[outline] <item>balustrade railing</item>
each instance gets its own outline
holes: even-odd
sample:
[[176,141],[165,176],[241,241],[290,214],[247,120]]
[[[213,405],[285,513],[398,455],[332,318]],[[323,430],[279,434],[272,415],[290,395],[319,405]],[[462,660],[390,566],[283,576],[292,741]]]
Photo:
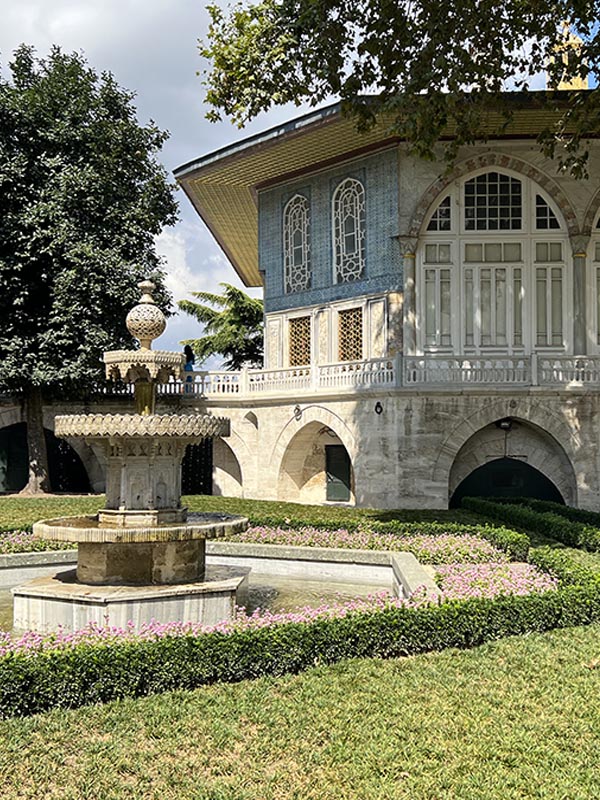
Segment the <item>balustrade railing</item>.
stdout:
[[187,373],[184,381],[173,381],[158,387],[160,395],[211,398],[221,397],[296,396],[303,394],[326,394],[364,391],[384,388],[389,390],[421,386],[444,387],[460,386],[464,388],[482,386],[541,386],[573,387],[600,386],[600,357],[544,356],[444,356],[431,354],[423,356],[402,356],[323,365],[316,365],[275,369],[249,369],[238,372],[216,371],[199,371]]
[[408,386],[417,384],[440,385],[458,384],[462,385],[483,384],[527,384],[532,382],[530,358],[522,357],[492,356],[488,357],[450,357],[434,355],[418,357],[405,357],[404,382]]
[[600,385],[600,357],[561,357],[538,357],[538,365],[539,383],[543,385]]

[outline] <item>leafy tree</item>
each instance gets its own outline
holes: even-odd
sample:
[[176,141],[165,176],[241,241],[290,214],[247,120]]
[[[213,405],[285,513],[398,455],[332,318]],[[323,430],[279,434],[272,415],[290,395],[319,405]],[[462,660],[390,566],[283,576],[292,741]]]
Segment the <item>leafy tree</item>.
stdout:
[[[266,109],[289,102],[315,105],[334,95],[340,98],[343,112],[355,116],[359,129],[369,128],[381,117],[422,157],[433,158],[435,144],[444,132],[454,137],[446,146],[446,158],[452,162],[460,146],[500,132],[512,116],[516,99],[507,95],[506,88],[528,92],[533,76],[547,70],[550,86],[557,87],[561,80],[589,78],[597,83],[600,72],[600,30],[597,0],[355,0],[256,0],[248,4],[238,4],[226,12],[217,5],[208,6],[211,17],[207,44],[201,46],[201,53],[213,63],[207,75],[209,119],[218,120],[223,112],[241,125]],[[562,168],[577,176],[584,174],[587,155],[583,140],[600,128],[600,89],[590,91],[537,93],[531,101],[556,113],[556,122],[540,132],[539,142],[544,155],[559,155]],[[583,40],[580,48],[570,48],[567,19]]]
[[261,367],[263,363],[264,336],[263,331],[263,304],[261,300],[249,297],[245,292],[226,283],[220,283],[224,290],[222,295],[205,292],[193,292],[192,295],[204,303],[183,300],[178,302],[179,308],[192,316],[205,327],[206,335],[198,339],[186,340],[182,343],[191,346],[196,356],[202,361],[213,355],[222,355],[226,359],[224,363],[226,369],[238,370],[245,366]]
[[42,406],[45,400],[84,393],[102,377],[101,351],[133,344],[124,324],[125,311],[139,299],[138,281],[150,275],[158,284],[157,301],[170,304],[153,241],[164,225],[176,222],[177,208],[165,171],[154,158],[168,135],[151,123],[143,127],[137,122],[132,93],[120,88],[110,73],[96,74],[79,54],[65,54],[55,46],[45,60],[36,59],[33,48],[21,45],[10,64],[11,79],[0,76],[0,344],[0,389],[22,398],[26,411],[30,468],[26,491],[43,491],[49,488],[46,451],[42,423]]

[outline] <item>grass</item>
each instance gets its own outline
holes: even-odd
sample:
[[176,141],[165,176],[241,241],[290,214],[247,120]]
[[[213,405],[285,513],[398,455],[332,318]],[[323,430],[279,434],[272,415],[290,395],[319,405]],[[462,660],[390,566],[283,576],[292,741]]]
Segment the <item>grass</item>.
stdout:
[[600,738],[599,625],[500,641],[469,651],[451,651],[385,662],[372,660],[350,661],[289,677],[207,687],[193,692],[181,692],[0,723],[0,774],[3,799],[58,798],[62,800],[278,800],[379,800],[413,798],[432,800],[560,800],[585,800],[600,796],[600,773],[596,767]]
[[[468,651],[453,650],[391,661],[354,660],[281,678],[263,678],[234,685],[214,685],[191,692],[179,692],[0,722],[0,795],[7,800],[159,800],[413,800],[586,800],[600,796],[600,773],[596,767],[600,736],[600,624],[499,641]],[[302,518],[309,524],[323,518],[344,521],[355,519],[484,522],[482,516],[458,511],[386,512],[197,496],[184,499],[192,510],[218,510],[248,515]],[[0,498],[0,525],[18,519],[23,526],[41,517],[94,512],[104,501],[97,497]],[[600,569],[600,554],[571,549],[533,535],[533,545],[547,544],[567,550],[580,564]]]
[[[436,521],[473,523],[482,519],[471,512],[460,510],[397,510],[391,511],[338,506],[304,505],[292,503],[252,500],[214,496],[193,495],[182,497],[182,503],[192,511],[213,511],[236,514],[257,518],[270,517],[301,519],[305,524],[310,525],[326,518],[341,525],[350,521],[367,520],[388,521],[395,519],[403,521]],[[40,519],[72,515],[94,513],[104,505],[104,495],[30,497],[0,496],[0,527],[28,526]]]

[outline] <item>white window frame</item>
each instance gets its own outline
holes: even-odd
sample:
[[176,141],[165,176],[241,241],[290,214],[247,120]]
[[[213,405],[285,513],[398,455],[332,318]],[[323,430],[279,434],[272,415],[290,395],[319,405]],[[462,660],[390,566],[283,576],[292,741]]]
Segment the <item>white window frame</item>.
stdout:
[[600,269],[600,251],[598,260],[596,260],[596,245],[600,249],[600,229],[598,225],[600,221],[600,217],[595,220],[588,248],[586,262],[587,269],[586,280],[586,286],[590,288],[586,293],[587,299],[586,310],[588,354],[593,355],[600,355],[600,320],[598,312],[598,295],[600,291],[600,279],[597,274]]
[[[567,229],[562,215],[554,202],[540,186],[525,176],[508,169],[492,167],[475,171],[454,182],[436,200],[424,220],[417,255],[416,287],[418,320],[417,331],[417,352],[463,355],[526,354],[533,352],[548,354],[566,354],[572,352],[572,273],[573,265]],[[505,243],[520,242],[522,261],[490,262],[475,262],[471,265],[478,268],[506,268],[507,315],[511,328],[507,333],[508,345],[483,345],[475,339],[474,345],[465,345],[466,332],[464,322],[466,311],[464,271],[471,266],[464,257],[466,244]],[[471,231],[465,228],[463,197],[465,183],[485,172],[499,172],[520,180],[522,185],[522,226],[520,230]],[[562,311],[563,345],[536,345],[537,322],[535,318],[536,278],[535,246],[537,242],[558,242],[562,242]],[[426,313],[425,270],[433,267],[451,268],[452,345],[448,346],[426,345]],[[522,345],[512,343],[514,332],[514,267],[520,267],[523,297],[522,310]],[[451,231],[427,231],[428,223],[439,205],[449,195],[451,199]],[[536,194],[540,195],[552,210],[561,225],[559,229],[536,230]],[[436,243],[451,244],[451,265],[425,263],[426,245]]]

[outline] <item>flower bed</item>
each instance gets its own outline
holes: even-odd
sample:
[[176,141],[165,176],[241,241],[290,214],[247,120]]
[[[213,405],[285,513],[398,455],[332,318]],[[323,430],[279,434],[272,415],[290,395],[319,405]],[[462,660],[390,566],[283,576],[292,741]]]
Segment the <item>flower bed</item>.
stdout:
[[451,533],[403,535],[393,532],[380,532],[367,528],[350,531],[346,529],[328,530],[307,526],[293,529],[265,526],[254,526],[232,538],[235,541],[254,543],[370,550],[387,550],[410,552],[423,563],[431,564],[452,563],[456,562],[473,563],[509,561],[509,555],[499,549],[486,539],[471,533]]
[[45,635],[29,633],[13,641],[7,634],[0,637],[0,716],[29,714],[55,707],[75,707],[83,704],[174,689],[191,688],[216,681],[229,681],[294,672],[315,664],[366,656],[391,657],[451,647],[468,647],[503,636],[586,622],[600,618],[600,577],[577,564],[566,554],[548,549],[532,550],[529,564],[509,560],[528,551],[528,537],[503,528],[479,528],[451,525],[387,523],[375,526],[326,530],[314,527],[256,526],[234,538],[238,541],[365,549],[410,550],[423,562],[434,564],[443,595],[438,602],[426,601],[425,594],[417,591],[408,601],[382,593],[355,600],[279,612],[259,611],[247,616],[241,609],[235,619],[210,626],[179,623],[151,624],[138,629],[91,626],[80,632]]
[[75,549],[77,544],[67,542],[49,541],[33,538],[33,532],[26,530],[14,530],[0,533],[0,554],[48,551]]
[[444,599],[466,599],[472,597],[484,597],[491,598],[501,595],[524,595],[556,590],[558,586],[558,579],[550,574],[542,572],[533,565],[524,563],[488,563],[484,564],[454,564],[440,565],[436,567],[436,581],[442,590]]
[[[316,607],[304,606],[276,612],[258,609],[249,616],[241,607],[233,620],[225,620],[212,625],[176,622],[160,623],[155,621],[136,629],[132,622],[125,628],[92,624],[82,630],[74,632],[63,631],[53,634],[26,633],[18,639],[12,639],[8,633],[0,632],[0,657],[13,653],[30,653],[75,647],[80,644],[114,644],[145,641],[172,636],[198,636],[215,633],[226,635],[246,631],[275,627],[292,623],[298,624],[312,623],[318,620],[340,619],[356,613],[374,613],[396,608],[419,608],[429,604],[425,590],[417,589],[409,599],[399,599],[385,591],[343,602],[324,603]],[[443,592],[436,604],[476,597],[492,598],[501,595],[508,596],[555,591],[558,587],[558,579],[529,564],[499,562],[487,564],[466,564],[440,565],[435,571]]]
[[63,635],[60,647],[44,645],[34,634],[17,649],[12,648],[0,658],[0,717],[35,713],[55,707],[71,707],[176,689],[189,689],[219,681],[236,681],[264,675],[279,675],[349,658],[364,657],[396,657],[453,647],[471,647],[500,637],[587,623],[600,618],[600,576],[573,563],[567,555],[547,548],[533,551],[531,560],[545,570],[551,570],[561,582],[556,590],[524,595],[481,597],[424,604],[420,599],[401,603],[379,598],[367,605],[364,600],[338,610],[312,611],[308,620],[301,611],[292,616],[256,617],[199,633],[188,626],[159,626],[133,635],[103,629],[85,634]]

